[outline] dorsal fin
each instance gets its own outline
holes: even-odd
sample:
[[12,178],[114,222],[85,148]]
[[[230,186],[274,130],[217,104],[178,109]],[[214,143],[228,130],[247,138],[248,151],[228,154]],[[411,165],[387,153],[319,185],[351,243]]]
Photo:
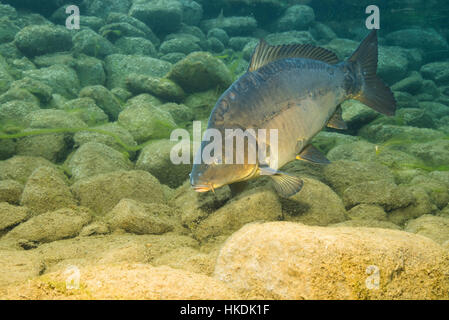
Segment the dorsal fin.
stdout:
[[279,59],[292,58],[305,58],[322,61],[331,64],[335,64],[339,61],[337,56],[332,52],[326,49],[308,44],[295,44],[271,46],[262,39],[256,47],[251,58],[251,62],[248,71],[252,72],[269,63]]

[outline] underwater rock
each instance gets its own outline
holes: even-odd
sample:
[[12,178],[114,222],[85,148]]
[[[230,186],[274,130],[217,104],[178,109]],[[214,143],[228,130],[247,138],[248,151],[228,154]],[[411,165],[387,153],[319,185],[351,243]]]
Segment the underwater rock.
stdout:
[[140,94],[131,98],[127,100],[125,105],[124,107],[125,109],[129,107],[134,105],[138,106],[140,105],[144,105],[150,108],[152,108],[149,106],[154,106],[158,107],[164,103],[158,98],[150,94],[146,93],[142,94]]
[[154,0],[150,1],[140,0],[135,0],[130,10],[129,15],[144,22],[156,33],[169,33],[178,30],[181,25],[183,11],[183,7],[179,1],[173,0]]
[[424,80],[421,88],[416,97],[419,101],[432,101],[440,97],[440,91],[439,89],[433,80]]
[[431,114],[426,110],[418,108],[405,108],[397,110],[395,115],[397,119],[405,125],[414,127],[423,128],[435,128],[435,123],[432,118]]
[[360,204],[356,206],[355,206],[348,211],[347,214],[350,219],[355,220],[370,220],[385,221],[387,220],[387,216],[384,210],[381,206],[377,205],[365,204]]
[[118,120],[118,124],[127,129],[138,144],[143,143],[151,139],[164,138],[169,137],[172,130],[176,128],[176,124],[173,119],[170,113],[152,105],[131,105],[119,114]]
[[1,139],[0,142],[0,160],[4,160],[10,158],[15,155],[16,147],[16,143],[14,140],[10,139]]
[[0,202],[7,202],[11,204],[19,204],[21,196],[24,186],[20,183],[14,180],[0,180]]
[[67,51],[71,49],[73,44],[71,34],[67,29],[61,26],[45,25],[32,25],[24,28],[17,33],[14,41],[19,50],[29,57],[32,57],[49,53]]
[[31,212],[28,208],[19,206],[14,206],[6,202],[4,202],[0,198],[0,231],[13,227],[26,220],[31,216]]
[[449,106],[444,104],[432,101],[423,101],[418,103],[419,108],[425,110],[435,119],[437,120],[449,115]]
[[153,203],[148,203],[148,204],[129,199],[122,199],[112,210],[107,216],[109,225],[110,225],[112,230],[117,229],[121,229],[127,232],[137,234],[162,234],[173,230],[179,216],[175,209],[163,204]]
[[30,70],[35,70],[40,68],[49,67],[55,65],[64,65],[72,68],[75,63],[76,59],[74,57],[71,53],[63,52],[59,52],[57,53],[52,53],[39,56],[38,56],[33,59],[34,65],[38,68],[27,68]]
[[170,71],[172,64],[166,61],[161,60],[149,57],[134,55],[129,55],[114,54],[105,58],[105,67],[107,75],[107,86],[110,88],[121,87],[126,88],[126,78],[131,74],[141,74],[154,77],[163,77]]
[[20,250],[0,250],[0,264],[3,270],[0,274],[0,287],[26,281],[34,277],[41,275],[45,270],[45,265],[41,257],[34,252]]
[[135,94],[148,93],[152,94],[164,100],[179,102],[183,100],[185,95],[183,89],[178,85],[174,82],[169,79],[165,78],[158,78],[142,75],[135,74],[131,74],[127,79],[127,87],[131,92]]
[[12,21],[8,18],[5,18],[3,15],[1,20],[0,18],[0,43],[5,43],[10,42],[14,40],[15,36],[20,30],[20,28]]
[[6,127],[9,122],[13,125],[25,125],[24,117],[25,117],[32,112],[40,110],[39,105],[34,102],[23,101],[17,100],[14,100],[6,102],[0,104],[0,118]]
[[423,215],[428,214],[435,214],[438,210],[437,206],[433,203],[431,198],[428,193],[425,189],[418,185],[413,185],[408,188],[408,193],[412,196],[414,200],[409,206],[402,208],[397,209],[392,211],[388,213],[388,220],[398,225],[403,226],[408,220],[417,218]]
[[104,111],[97,106],[94,99],[85,97],[87,98],[81,98],[70,100],[66,102],[62,105],[61,109],[77,117],[85,123],[90,126],[103,123],[108,121],[108,117]]
[[325,180],[339,195],[343,195],[346,189],[354,185],[365,182],[380,180],[394,182],[394,176],[389,168],[381,164],[373,162],[365,162],[367,163],[343,160],[335,161],[324,167],[324,176]]
[[[107,23],[109,24],[118,23],[125,23],[134,27],[138,29],[143,32],[144,32],[145,36],[145,38],[152,42],[152,44],[156,47],[160,45],[160,40],[147,25],[141,21],[130,16],[126,14],[114,12],[113,12],[108,15],[107,19]],[[122,37],[125,34],[121,34]]]
[[265,40],[271,45],[297,44],[316,44],[316,42],[312,35],[307,31],[285,31],[287,32],[274,33],[270,34],[265,37]]
[[203,14],[203,10],[202,6],[195,1],[191,0],[179,0],[182,6],[182,22],[188,25],[198,25],[199,23],[202,19]]
[[359,44],[358,42],[353,40],[341,38],[335,38],[326,45],[324,46],[323,47],[335,53],[341,61],[346,59],[349,58],[358,46]]
[[407,151],[422,160],[430,166],[436,166],[434,167],[443,166],[447,166],[449,162],[449,140],[436,139],[428,142],[420,143],[418,142],[414,144],[410,145],[406,147]]
[[430,79],[434,81],[439,85],[445,85],[449,84],[449,62],[434,62],[422,66],[420,70],[421,73],[425,78]]
[[67,179],[61,171],[52,167],[40,167],[33,171],[33,172],[26,182],[21,199],[20,204],[29,208],[33,211],[33,214],[40,214],[49,211],[70,207],[77,204],[67,184]]
[[77,128],[86,127],[86,124],[81,120],[75,116],[62,110],[48,109],[40,109],[29,113],[24,120],[28,128],[34,129],[57,128]]
[[354,100],[347,100],[341,104],[342,108],[342,117],[345,122],[350,130],[358,130],[364,125],[369,123],[378,117],[380,114],[358,101]]
[[82,53],[94,57],[102,58],[109,55],[113,54],[117,52],[117,50],[111,42],[94,31],[89,29],[84,29],[75,33],[73,37],[74,49],[73,47],[74,52],[79,54]]
[[431,28],[423,29],[425,28],[410,28],[400,30],[387,34],[386,39],[388,43],[405,48],[417,48],[421,49],[426,60],[429,61],[445,57],[444,53],[449,47],[447,41],[437,32]]
[[111,93],[122,103],[123,103],[132,97],[132,93],[125,89],[120,87],[116,87],[116,88],[111,89]]
[[207,42],[209,50],[215,53],[220,53],[224,51],[225,50],[225,46],[223,45],[219,39],[212,37],[207,40]]
[[437,209],[443,209],[449,202],[449,186],[445,183],[437,179],[432,178],[429,174],[428,176],[416,174],[410,182],[409,185],[418,185],[426,191],[430,197],[432,202],[439,208]]
[[203,20],[200,25],[203,31],[206,32],[211,29],[216,28],[222,29],[227,32],[228,36],[239,36],[250,35],[254,32],[257,27],[257,22],[254,17],[233,16],[231,17],[220,17],[215,19]]
[[394,91],[393,93],[396,101],[396,105],[398,109],[403,108],[416,108],[418,105],[418,100],[415,96],[411,94],[406,92]]
[[66,97],[71,98],[75,98],[78,94],[80,87],[80,83],[76,71],[71,68],[64,65],[55,64],[47,68],[42,68],[37,70],[33,70],[25,71],[23,74],[28,77],[41,82],[47,85],[52,88],[54,93],[60,94]]
[[283,14],[278,20],[274,22],[271,28],[279,32],[294,30],[307,30],[315,20],[314,10],[310,7],[306,5],[292,5],[287,8]]
[[112,148],[100,143],[94,142],[89,142],[82,144],[68,160],[67,165],[71,173],[73,180],[76,181],[100,174],[114,172],[112,171],[131,170],[133,167],[132,162],[122,153]]
[[[314,227],[288,222],[271,222],[267,223],[247,225],[230,237],[223,246],[218,257],[213,277],[224,282],[236,290],[251,294],[246,298],[259,299],[377,299],[447,299],[449,284],[445,274],[449,266],[444,249],[431,240],[401,231],[369,228],[332,228]],[[379,269],[379,282],[377,286],[368,276]]]
[[174,53],[169,53],[160,57],[161,60],[169,62],[173,64],[174,64],[185,58],[186,56],[185,54],[178,52],[172,52]]
[[422,140],[426,141],[441,138],[445,135],[441,132],[436,130],[425,128],[419,128],[408,126],[393,125],[387,124],[376,123],[372,123],[362,127],[358,134],[362,137],[372,142],[378,143],[382,143],[386,142],[391,139],[401,139],[406,140],[411,138],[412,139],[418,141]]
[[122,153],[127,152],[129,153],[131,157],[134,156],[134,151],[129,149],[134,148],[137,144],[134,140],[132,136],[126,129],[119,125],[115,122],[111,123],[107,123],[100,126],[94,127],[95,130],[99,130],[99,132],[85,131],[81,131],[77,132],[74,136],[75,146],[81,146],[86,143],[90,142],[94,142],[103,144],[112,148]]
[[99,85],[84,87],[81,91],[79,95],[80,98],[86,98],[84,97],[92,98],[95,102],[108,116],[110,120],[117,120],[118,116],[122,109],[120,103],[115,97],[108,89],[103,86]]
[[401,227],[391,222],[387,221],[381,221],[374,219],[356,219],[354,220],[348,220],[340,223],[329,225],[329,227],[353,227],[372,228],[393,229],[397,230],[401,230]]
[[193,93],[188,96],[184,101],[184,104],[191,108],[197,119],[203,119],[209,117],[210,114],[220,95],[220,92],[214,89],[211,89],[206,91]]
[[413,203],[413,199],[406,187],[398,186],[390,180],[378,180],[372,181],[368,181],[355,184],[347,188],[343,193],[343,201],[347,210],[359,204],[368,204],[381,206],[387,211],[406,207]]
[[77,236],[81,230],[83,226],[87,225],[91,220],[92,216],[88,209],[80,207],[75,207],[70,209],[65,208],[54,211],[43,213],[37,216],[31,218],[13,229],[5,235],[5,239],[17,239],[40,243],[44,243]]
[[72,186],[72,191],[82,206],[85,206],[93,210],[96,215],[103,215],[110,211],[120,200],[125,198],[139,201],[145,203],[165,203],[164,195],[159,181],[149,173],[144,171],[136,170],[134,171],[118,171],[106,174],[102,174],[89,178],[78,181]]
[[20,88],[12,88],[0,96],[0,102],[1,104],[12,101],[17,100],[21,102],[26,102],[34,104],[39,107],[40,103],[39,99],[34,95],[29,92],[28,90]]
[[92,16],[103,17],[107,17],[110,13],[114,12],[119,13],[127,13],[131,5],[132,0],[84,0],[83,5],[85,6],[87,15]]
[[[123,262],[119,264],[115,263],[111,264],[82,267],[80,271],[83,276],[81,283],[84,289],[72,291],[49,289],[54,288],[52,284],[57,283],[65,284],[67,273],[60,271],[46,275],[42,278],[38,278],[25,285],[20,285],[8,288],[7,299],[45,299],[56,298],[65,299],[69,297],[73,299],[130,299],[179,300],[216,299],[220,300],[227,299],[237,299],[241,296],[221,282],[208,276],[172,268],[166,266],[154,267],[148,264]],[[42,291],[42,288],[48,288],[48,290]],[[20,277],[23,281],[27,278]]]
[[411,94],[414,94],[418,92],[421,88],[423,84],[423,78],[422,78],[420,73],[415,71],[412,71],[410,75],[407,77],[397,82],[393,85],[392,84],[391,89],[394,91],[400,91],[407,92]]
[[43,83],[27,77],[22,78],[22,79],[14,81],[11,85],[11,90],[18,89],[24,89],[26,90],[38,98],[40,102],[44,105],[48,103],[52,98],[53,89],[49,86]]
[[230,71],[222,61],[206,52],[196,52],[189,55],[184,59],[175,64],[167,76],[178,84],[188,92],[203,91],[219,86],[220,87],[227,88],[232,82],[232,77]]
[[245,46],[250,42],[253,42],[258,43],[258,39],[257,38],[249,37],[242,37],[236,36],[238,37],[233,37],[229,38],[229,40],[228,47],[229,47],[235,51],[237,52],[242,51]]
[[208,39],[212,38],[215,38],[219,40],[223,45],[227,46],[229,41],[229,37],[225,30],[218,28],[213,28],[207,31],[207,37]]
[[315,21],[312,25],[310,31],[312,35],[315,39],[320,40],[327,42],[329,42],[332,40],[337,38],[337,35],[331,27],[323,23]]
[[111,23],[104,26],[99,30],[100,35],[109,40],[115,42],[121,37],[137,37],[144,38],[148,35],[144,31],[126,22],[118,22],[116,23]]
[[431,239],[440,244],[442,244],[449,239],[449,218],[445,217],[441,217],[430,215],[424,215],[416,219],[408,221],[405,227],[405,231],[413,233],[430,238]]
[[230,235],[244,225],[251,222],[258,221],[267,221],[280,220],[282,216],[282,210],[281,205],[277,196],[272,190],[252,189],[232,199],[222,207],[197,224],[193,231],[194,237],[203,242],[209,240],[213,237]]
[[[71,139],[70,135],[55,133],[46,134],[32,135],[18,139],[16,146],[16,154],[26,156],[41,157],[53,162],[58,162],[64,159],[69,150],[68,146],[71,144]],[[24,129],[24,133],[36,131],[32,129]]]
[[163,42],[160,47],[159,49],[160,53],[165,54],[176,52],[180,52],[185,54],[187,55],[193,52],[197,51],[201,51],[201,47],[195,42],[189,39],[185,38],[175,38]]
[[8,64],[5,59],[1,56],[1,51],[0,53],[0,94],[4,93],[5,92],[9,89],[11,84],[14,80],[14,79],[10,73],[10,68]]
[[84,237],[101,235],[105,235],[110,233],[109,227],[106,223],[102,222],[93,222],[87,225],[80,231],[79,236]]
[[191,121],[194,120],[195,116],[193,112],[190,108],[183,104],[171,103],[165,103],[165,104],[158,106],[162,109],[169,112],[173,118],[174,120],[178,125],[179,126],[190,124]]
[[0,180],[14,180],[20,183],[25,183],[30,175],[34,172],[33,171],[39,167],[43,166],[56,168],[54,164],[44,158],[38,157],[20,156],[16,155],[4,161],[0,161]]
[[157,57],[157,51],[154,45],[151,41],[144,38],[134,37],[121,37],[116,41],[115,45],[122,53],[127,55],[132,54],[140,55],[152,57]]
[[[180,186],[189,176],[192,165],[190,164],[181,164],[177,165],[173,164],[170,157],[172,148],[179,143],[177,142],[173,142],[167,139],[162,140],[158,140],[151,143],[143,148],[140,153],[136,163],[136,169],[147,171],[153,175],[162,183],[174,188]],[[188,147],[190,147],[190,142],[188,142]],[[192,154],[189,159],[192,160]]]
[[81,87],[85,87],[97,85],[104,85],[106,80],[106,75],[104,70],[103,63],[101,60],[81,54],[80,53],[77,60],[73,64],[73,68],[75,69],[79,79]]
[[329,151],[337,146],[352,143],[360,140],[358,137],[350,135],[339,133],[338,132],[320,131],[312,140],[312,144],[325,154],[329,152]]
[[378,65],[377,74],[388,84],[392,84],[404,78],[407,74],[409,66],[409,62],[406,50],[402,48],[398,47],[379,46],[378,61]]
[[338,195],[330,188],[326,185],[319,181],[311,178],[301,177],[304,181],[304,187],[300,192],[289,198],[280,198],[284,215],[285,213],[284,220],[289,221],[300,222],[307,225],[314,225],[325,226],[347,220],[346,211],[342,201]]

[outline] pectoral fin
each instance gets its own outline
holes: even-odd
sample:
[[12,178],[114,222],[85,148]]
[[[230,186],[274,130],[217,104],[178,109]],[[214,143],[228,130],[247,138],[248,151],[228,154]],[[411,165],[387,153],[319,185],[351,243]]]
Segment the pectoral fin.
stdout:
[[329,120],[327,124],[327,127],[337,129],[346,130],[348,129],[347,125],[343,119],[342,116],[342,110],[341,105],[339,105],[336,110],[332,117]]
[[304,148],[300,154],[296,156],[296,159],[301,160],[322,164],[329,164],[330,162],[322,153],[322,152],[317,149],[312,145],[311,144]]
[[297,177],[266,167],[267,168],[260,168],[260,175],[269,175],[272,179],[274,187],[280,196],[287,198],[295,194],[301,190],[304,184],[303,180]]

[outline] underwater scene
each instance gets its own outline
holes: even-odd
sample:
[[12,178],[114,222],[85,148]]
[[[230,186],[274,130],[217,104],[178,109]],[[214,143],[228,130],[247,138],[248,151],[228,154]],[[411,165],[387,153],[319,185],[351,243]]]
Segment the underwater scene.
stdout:
[[449,1],[440,0],[283,0],[0,0],[0,300],[70,299],[231,300],[261,299],[286,300],[449,299],[449,24]]

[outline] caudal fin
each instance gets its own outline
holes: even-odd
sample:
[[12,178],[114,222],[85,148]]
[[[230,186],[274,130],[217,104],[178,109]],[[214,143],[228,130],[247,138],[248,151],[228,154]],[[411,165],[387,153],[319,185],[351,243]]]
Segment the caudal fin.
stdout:
[[358,48],[348,60],[349,63],[354,65],[356,72],[360,72],[363,79],[363,84],[360,92],[352,97],[375,110],[386,115],[394,115],[396,108],[396,101],[389,87],[376,75],[378,59],[378,45],[376,29],[373,29],[369,35],[362,41]]

